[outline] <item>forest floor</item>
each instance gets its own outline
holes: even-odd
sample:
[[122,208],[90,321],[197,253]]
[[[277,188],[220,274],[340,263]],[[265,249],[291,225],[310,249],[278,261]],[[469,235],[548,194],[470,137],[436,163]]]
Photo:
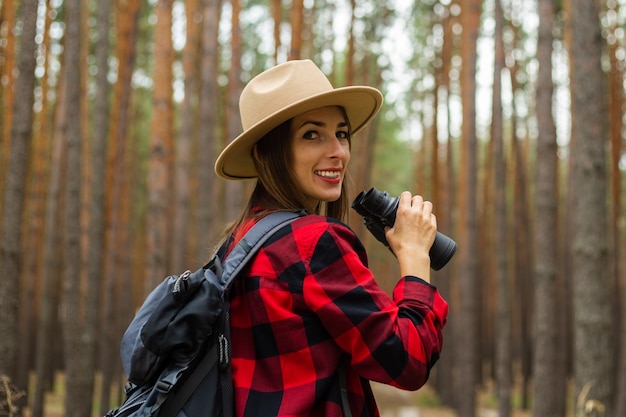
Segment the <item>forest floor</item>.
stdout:
[[[385,385],[372,383],[372,385],[375,396],[381,412],[381,417],[458,417],[457,413],[452,409],[448,407],[442,406],[440,401],[433,389],[427,385],[415,392],[404,391]],[[498,417],[497,403],[488,392],[480,395],[478,412],[477,417]],[[513,410],[512,417],[531,417],[530,411],[520,410]]]
[[[403,391],[389,386],[373,383],[372,386],[382,417],[458,417],[455,411],[450,408],[442,406],[439,399],[433,389],[427,385],[416,392]],[[64,396],[64,385],[62,376],[59,376],[55,384],[55,389],[46,395],[46,401],[44,417],[63,417]],[[497,403],[491,394],[485,393],[480,395],[478,417],[498,417]],[[513,417],[531,417],[530,411],[524,410],[513,410]],[[27,409],[23,417],[30,417],[31,413]],[[101,417],[97,412],[92,417]]]

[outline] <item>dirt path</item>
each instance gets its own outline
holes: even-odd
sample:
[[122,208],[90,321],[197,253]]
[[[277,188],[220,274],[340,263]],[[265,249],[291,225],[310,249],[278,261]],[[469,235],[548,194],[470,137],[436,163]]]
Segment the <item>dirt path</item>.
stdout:
[[428,386],[424,387],[416,392],[403,391],[396,388],[380,384],[372,383],[372,387],[381,413],[381,417],[456,417],[456,415],[452,410],[438,405],[438,401],[436,396]]

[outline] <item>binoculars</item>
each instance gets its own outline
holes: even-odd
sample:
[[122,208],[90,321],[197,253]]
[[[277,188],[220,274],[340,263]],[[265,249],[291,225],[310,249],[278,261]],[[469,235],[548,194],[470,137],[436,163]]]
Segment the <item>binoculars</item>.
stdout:
[[[372,187],[368,192],[362,191],[355,199],[352,204],[352,208],[363,217],[364,223],[368,229],[375,237],[379,241],[389,248],[389,244],[386,239],[385,234],[385,227],[393,227],[395,221],[397,208],[399,203],[399,197],[391,197],[386,191],[382,192]],[[439,270],[449,262],[456,250],[457,246],[454,240],[437,231],[434,242],[429,252],[431,263],[432,270]]]

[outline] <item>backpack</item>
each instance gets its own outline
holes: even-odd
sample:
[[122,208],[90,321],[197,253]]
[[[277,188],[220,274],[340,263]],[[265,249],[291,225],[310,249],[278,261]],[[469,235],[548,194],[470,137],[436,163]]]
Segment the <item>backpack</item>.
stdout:
[[187,271],[180,275],[169,276],[153,290],[145,300],[124,334],[121,345],[121,356],[128,382],[125,387],[126,397],[122,405],[108,412],[105,417],[228,417],[233,415],[233,391],[230,358],[229,309],[228,291],[232,282],[261,247],[276,231],[300,216],[296,212],[275,212],[264,217],[253,226],[233,249],[222,265],[222,260],[227,244],[223,245],[211,258],[208,264],[194,272]]

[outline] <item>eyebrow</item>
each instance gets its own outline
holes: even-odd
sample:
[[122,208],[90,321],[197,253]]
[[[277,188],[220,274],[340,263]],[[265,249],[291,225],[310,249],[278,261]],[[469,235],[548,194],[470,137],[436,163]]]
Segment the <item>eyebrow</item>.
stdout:
[[[325,127],[327,123],[320,121],[305,119],[298,127],[298,129],[308,124],[312,124],[319,127]],[[337,126],[337,128],[349,127],[348,126],[348,124],[345,120],[344,122],[340,122]]]

